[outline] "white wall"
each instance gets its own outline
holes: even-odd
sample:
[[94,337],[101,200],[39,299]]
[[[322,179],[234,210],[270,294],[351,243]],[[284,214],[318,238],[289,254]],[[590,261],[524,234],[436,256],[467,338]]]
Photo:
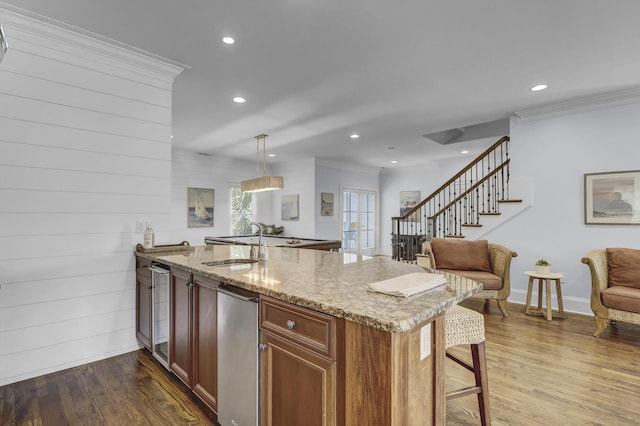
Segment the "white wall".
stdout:
[[[158,244],[169,244],[176,243],[186,240],[192,245],[203,245],[205,236],[223,236],[230,235],[230,187],[239,185],[240,181],[252,177],[255,172],[255,163],[248,161],[233,160],[227,158],[204,155],[174,148],[172,156],[171,203],[170,223],[168,226],[156,227],[156,240]],[[214,216],[213,227],[204,227],[188,228],[187,223],[187,191],[188,187],[207,188],[214,188]],[[256,194],[256,201],[261,207],[260,211],[268,211],[271,207],[270,200],[264,199],[263,194]]]
[[[315,173],[315,186],[314,199],[315,205],[314,209],[315,215],[315,238],[342,240],[342,226],[340,222],[342,205],[342,201],[340,197],[341,186],[348,186],[377,191],[380,198],[379,170],[359,168],[342,164],[331,163],[321,160],[316,160]],[[334,193],[334,216],[322,216],[320,210],[321,203],[320,198],[322,192]],[[379,221],[379,227],[385,220],[384,215]]]
[[1,8],[0,13],[10,47],[0,67],[0,292],[0,385],[137,349],[138,344],[135,338],[135,279],[133,249],[139,237],[135,232],[136,220],[164,221],[169,213],[171,168],[171,85],[181,66]]
[[516,218],[489,234],[487,239],[505,244],[519,253],[511,268],[512,292],[511,300],[524,303],[527,284],[523,271],[532,270],[535,260],[543,257],[551,262],[553,271],[564,272],[563,298],[565,309],[590,314],[589,302],[591,281],[587,266],[580,262],[581,258],[593,249],[612,247],[628,247],[639,248],[640,227],[631,225],[584,225],[584,173],[639,170],[640,145],[637,140],[640,133],[640,103],[526,122],[511,122],[511,172],[513,177],[531,177],[534,183],[534,205]]
[[[285,187],[281,190],[271,191],[263,194],[270,197],[272,205],[271,216],[264,214],[256,216],[259,222],[281,226],[285,227],[284,235],[301,238],[313,238],[315,234],[315,158],[303,158],[292,162],[282,163],[274,165],[272,169],[272,174],[283,176]],[[283,195],[299,195],[299,220],[281,220],[281,200]]]

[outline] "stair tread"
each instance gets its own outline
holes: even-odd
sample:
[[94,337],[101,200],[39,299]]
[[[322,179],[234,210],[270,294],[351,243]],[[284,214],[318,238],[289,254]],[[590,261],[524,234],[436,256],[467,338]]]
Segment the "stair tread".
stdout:
[[522,199],[506,199],[502,200],[497,200],[498,203],[519,203],[523,201]]
[[465,236],[464,235],[460,235],[446,234],[445,237],[448,238],[465,238]]
[[501,215],[501,213],[499,212],[480,212],[479,215]]
[[484,225],[480,224],[468,224],[465,223],[461,224],[461,226],[472,227],[481,227]]

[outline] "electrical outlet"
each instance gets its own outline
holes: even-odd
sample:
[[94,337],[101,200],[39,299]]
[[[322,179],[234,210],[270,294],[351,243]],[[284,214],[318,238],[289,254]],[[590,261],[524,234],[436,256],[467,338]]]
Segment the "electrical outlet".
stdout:
[[424,360],[426,358],[431,355],[431,322],[420,329],[420,360]]
[[146,225],[144,221],[136,221],[136,233],[144,233],[145,231]]

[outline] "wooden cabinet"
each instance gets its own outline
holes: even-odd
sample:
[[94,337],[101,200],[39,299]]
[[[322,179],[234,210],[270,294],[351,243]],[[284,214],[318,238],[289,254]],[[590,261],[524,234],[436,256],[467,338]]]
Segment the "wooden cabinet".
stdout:
[[333,317],[266,297],[260,297],[260,316],[261,342],[263,350],[261,354],[261,424],[265,426],[286,425],[331,425],[342,424],[343,394],[341,362],[342,352],[338,346],[338,336],[343,328],[343,321]]
[[151,350],[152,332],[152,280],[150,267],[152,261],[136,257],[136,337],[147,349]]
[[202,276],[178,269],[171,269],[170,296],[171,323],[170,332],[170,368],[189,388],[213,410],[217,412],[217,292],[218,282]]

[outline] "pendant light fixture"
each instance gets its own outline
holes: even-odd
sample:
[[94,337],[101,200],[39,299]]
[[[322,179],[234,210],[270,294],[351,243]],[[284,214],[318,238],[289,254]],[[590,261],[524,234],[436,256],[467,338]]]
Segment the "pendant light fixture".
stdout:
[[261,134],[255,137],[256,141],[256,150],[257,172],[260,172],[259,161],[259,150],[260,140],[263,144],[263,176],[258,178],[241,181],[241,192],[258,192],[274,190],[283,188],[283,176],[268,176],[266,173],[266,137],[269,135]]
[[0,25],[0,61],[1,63],[8,48],[8,45],[2,26],[1,22]]

